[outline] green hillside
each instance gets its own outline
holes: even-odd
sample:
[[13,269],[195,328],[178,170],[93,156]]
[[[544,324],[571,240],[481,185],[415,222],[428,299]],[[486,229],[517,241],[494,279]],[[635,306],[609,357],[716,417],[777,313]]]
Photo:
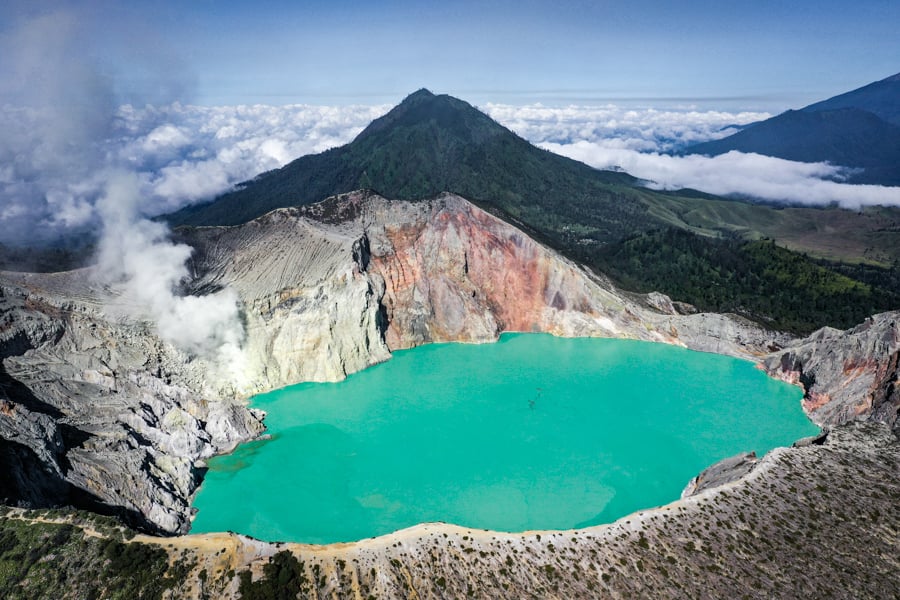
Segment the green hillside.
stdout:
[[835,206],[817,207],[775,206],[719,199],[707,196],[688,197],[684,192],[677,195],[648,194],[645,199],[652,214],[667,225],[709,236],[750,239],[769,238],[788,249],[836,262],[865,263],[888,268],[900,258],[900,209],[893,207],[868,207],[855,211],[845,210]]
[[[888,307],[900,306],[900,295],[888,289],[896,289],[900,268],[881,269],[860,265],[854,266],[813,261],[806,256],[778,246],[771,240],[745,241],[734,238],[704,238],[682,230],[669,228],[638,235],[606,248],[595,257],[595,264],[627,288],[645,292],[660,290],[675,298],[690,298],[697,308],[706,311],[738,313],[777,329],[797,333],[808,333],[824,324],[847,328]],[[862,275],[857,280],[852,274]]]

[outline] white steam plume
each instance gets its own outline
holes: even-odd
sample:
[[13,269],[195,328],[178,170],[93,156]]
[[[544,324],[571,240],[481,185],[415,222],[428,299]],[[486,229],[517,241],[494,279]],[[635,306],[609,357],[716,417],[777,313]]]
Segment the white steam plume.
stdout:
[[166,225],[143,218],[138,210],[141,201],[139,179],[135,174],[124,172],[108,173],[104,195],[97,201],[97,209],[103,221],[103,230],[98,249],[97,275],[106,284],[115,288],[126,306],[130,306],[134,316],[148,319],[154,323],[160,337],[188,353],[211,359],[231,382],[241,384],[243,363],[241,350],[244,334],[239,312],[237,295],[229,289],[202,296],[181,295],[177,291],[190,278],[186,263],[193,251],[188,245],[171,243]]
[[37,16],[0,35],[0,131],[0,191],[3,203],[0,213],[0,241],[33,242],[51,240],[60,229],[76,232],[90,224],[93,216],[87,190],[96,188],[91,173],[102,160],[102,153],[96,142],[107,137],[111,129],[114,105],[110,83],[99,71],[80,58],[84,35],[73,13],[54,12]]
[[[115,80],[105,74],[89,57],[91,36],[77,7],[51,12],[32,11],[0,34],[0,131],[0,240],[39,243],[62,233],[72,233],[101,224],[95,276],[118,293],[108,304],[108,311],[128,311],[129,316],[151,320],[161,338],[189,354],[209,360],[230,381],[240,385],[242,329],[236,293],[228,289],[202,297],[178,294],[189,274],[185,264],[191,253],[189,246],[171,243],[166,226],[143,217],[153,213],[154,198],[145,194],[148,176],[114,148],[121,147],[115,140],[124,123],[116,106]],[[182,143],[175,128],[162,128],[147,137],[148,155]],[[177,88],[180,75],[167,70],[167,80],[155,88]],[[145,60],[155,60],[148,45]]]

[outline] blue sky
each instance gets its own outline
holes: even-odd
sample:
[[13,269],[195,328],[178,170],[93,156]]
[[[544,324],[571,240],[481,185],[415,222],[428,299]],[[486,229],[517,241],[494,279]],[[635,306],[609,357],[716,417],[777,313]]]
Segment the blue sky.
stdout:
[[900,1],[864,0],[851,6],[836,2],[709,1],[660,5],[646,0],[549,3],[537,0],[495,0],[432,3],[397,0],[386,2],[230,2],[218,0],[0,0],[0,240],[33,242],[37,231],[49,239],[96,227],[113,172],[130,172],[141,200],[140,214],[156,215],[211,198],[240,182],[301,156],[344,144],[406,95],[422,87],[468,100],[534,143],[599,168],[622,168],[663,188],[689,187],[719,194],[738,194],[773,200],[857,207],[872,204],[900,205],[900,188],[849,185],[833,181],[844,173],[839,165],[794,163],[750,155],[711,158],[666,156],[678,147],[727,135],[731,125],[748,123],[849,90],[900,72]]
[[609,101],[674,105],[699,101],[700,105],[775,110],[800,106],[900,72],[900,2],[893,0],[830,1],[696,1],[692,2],[492,0],[435,3],[410,1],[364,2],[350,0],[245,2],[213,0],[139,2],[27,2],[11,0],[0,11],[0,32],[7,33],[41,13],[57,11],[72,15],[81,42],[77,50],[99,63],[114,82],[119,98],[139,104],[177,100],[206,105],[249,103],[373,104],[394,102],[420,87],[453,94],[476,103],[492,102],[565,104]]

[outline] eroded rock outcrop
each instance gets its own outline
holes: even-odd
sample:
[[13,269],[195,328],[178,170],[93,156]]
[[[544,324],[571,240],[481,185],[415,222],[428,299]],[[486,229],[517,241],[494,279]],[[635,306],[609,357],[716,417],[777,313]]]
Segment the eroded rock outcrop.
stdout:
[[790,344],[782,351],[774,353],[762,363],[771,375],[792,383],[802,385],[805,392],[803,407],[813,420],[822,425],[839,424],[858,419],[870,419],[887,423],[895,432],[900,433],[900,387],[897,382],[900,371],[900,311],[875,315],[857,327],[844,331],[826,327],[803,339]]
[[190,499],[201,479],[195,461],[227,450],[262,431],[261,414],[221,396],[220,391],[204,383],[209,370],[158,339],[147,323],[111,319],[106,313],[101,290],[91,288],[85,272],[35,276],[5,273],[0,291],[0,351],[4,357],[0,374],[0,454],[8,483],[0,493],[5,500],[35,506],[73,505],[123,516],[135,526],[166,531],[186,531],[189,526]]
[[759,461],[754,451],[737,455],[722,460],[706,468],[689,482],[682,492],[681,497],[684,498],[698,494],[706,490],[715,488],[737,480],[751,472],[757,465]]

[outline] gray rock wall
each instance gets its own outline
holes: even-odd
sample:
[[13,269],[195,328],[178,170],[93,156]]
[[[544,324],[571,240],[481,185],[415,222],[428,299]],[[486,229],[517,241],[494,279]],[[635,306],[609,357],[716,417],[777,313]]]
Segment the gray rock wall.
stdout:
[[793,342],[780,351],[773,353],[764,360],[763,366],[773,376],[803,386],[805,393],[803,404],[805,410],[815,422],[824,425],[833,425],[859,419],[876,420],[888,424],[895,432],[900,433],[900,388],[897,384],[900,371],[900,311],[875,315],[858,326],[845,331],[823,328],[804,339]]
[[[189,526],[189,501],[200,480],[195,461],[229,449],[262,431],[261,415],[221,396],[204,383],[207,369],[158,340],[148,324],[111,320],[104,312],[99,290],[94,298],[67,297],[59,276],[6,275],[0,291],[0,314],[5,325],[0,344],[4,355],[0,404],[0,435],[10,469],[19,469],[13,484],[0,493],[8,501],[36,506],[74,505],[119,514],[143,528],[185,532]],[[43,474],[36,478],[33,462],[41,465]]]

